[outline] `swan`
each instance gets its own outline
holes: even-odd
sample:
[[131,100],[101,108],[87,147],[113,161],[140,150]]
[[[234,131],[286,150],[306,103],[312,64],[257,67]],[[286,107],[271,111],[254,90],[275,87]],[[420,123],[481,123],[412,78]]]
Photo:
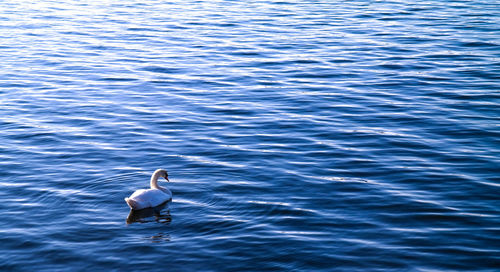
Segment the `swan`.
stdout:
[[167,188],[162,187],[158,185],[158,178],[162,177],[169,181],[167,171],[163,169],[157,169],[151,177],[150,184],[151,189],[141,189],[136,191],[129,197],[124,199],[129,207],[133,210],[139,210],[152,207],[158,206],[172,199],[172,195],[171,191]]

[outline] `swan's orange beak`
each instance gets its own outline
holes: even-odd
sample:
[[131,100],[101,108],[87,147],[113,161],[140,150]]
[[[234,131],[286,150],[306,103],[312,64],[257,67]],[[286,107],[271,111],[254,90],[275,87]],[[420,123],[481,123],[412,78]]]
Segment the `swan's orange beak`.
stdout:
[[165,177],[165,178],[169,183],[169,181],[168,177]]

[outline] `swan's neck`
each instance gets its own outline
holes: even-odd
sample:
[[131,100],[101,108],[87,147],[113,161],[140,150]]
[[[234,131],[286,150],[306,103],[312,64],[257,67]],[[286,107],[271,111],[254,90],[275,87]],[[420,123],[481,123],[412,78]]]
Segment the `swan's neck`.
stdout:
[[160,174],[159,172],[154,172],[152,176],[150,181],[150,185],[151,189],[162,189],[162,187],[158,186],[158,181]]

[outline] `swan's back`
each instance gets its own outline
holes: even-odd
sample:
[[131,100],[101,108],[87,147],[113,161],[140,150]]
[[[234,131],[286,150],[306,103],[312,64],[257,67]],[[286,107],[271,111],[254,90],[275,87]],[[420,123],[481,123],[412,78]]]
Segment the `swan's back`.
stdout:
[[129,198],[125,198],[125,200],[131,209],[138,210],[150,207],[155,207],[164,203],[170,200],[172,196],[171,192],[165,188],[160,189],[141,189],[134,192]]

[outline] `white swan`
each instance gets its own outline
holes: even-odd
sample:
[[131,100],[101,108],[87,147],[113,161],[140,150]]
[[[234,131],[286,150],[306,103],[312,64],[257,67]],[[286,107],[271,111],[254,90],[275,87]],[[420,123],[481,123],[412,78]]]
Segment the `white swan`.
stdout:
[[157,184],[159,177],[164,177],[168,182],[168,175],[167,171],[162,169],[157,169],[153,174],[150,181],[150,185],[151,189],[141,189],[136,191],[129,197],[124,199],[130,208],[134,210],[138,210],[146,208],[153,207],[160,205],[172,199],[172,195],[171,191],[167,188],[162,187]]

